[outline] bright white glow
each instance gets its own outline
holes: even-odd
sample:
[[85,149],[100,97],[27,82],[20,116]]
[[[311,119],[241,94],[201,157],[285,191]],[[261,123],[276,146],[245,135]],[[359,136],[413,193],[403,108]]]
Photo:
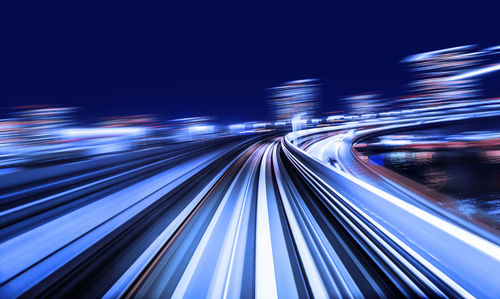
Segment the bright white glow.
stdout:
[[276,281],[274,265],[270,228],[268,206],[267,202],[266,171],[267,158],[272,145],[267,147],[267,148],[262,158],[259,178],[257,204],[256,237],[256,260],[255,283],[256,298],[278,298],[277,293]]
[[498,63],[493,65],[479,69],[467,72],[454,76],[444,79],[444,81],[452,81],[464,79],[469,78],[496,71],[500,70],[500,63]]
[[292,130],[293,132],[298,131],[301,129],[301,125],[302,123],[301,118],[302,114],[300,114],[298,115],[293,117],[292,120]]
[[464,45],[466,46],[461,46],[443,49],[434,51],[428,52],[412,55],[404,59],[402,62],[407,62],[418,61],[434,57],[435,55],[448,52],[461,50],[468,49],[475,46],[476,45]]
[[229,126],[229,130],[232,132],[237,131],[245,130],[246,126],[243,124],[234,124]]
[[136,127],[120,127],[118,128],[80,128],[64,129],[60,131],[61,137],[66,138],[83,138],[100,137],[119,136],[117,135],[126,136],[143,136],[146,132],[146,128]]
[[192,126],[188,127],[188,130],[189,134],[202,133],[213,133],[214,131],[214,126],[208,125],[201,125],[197,126]]
[[253,127],[254,129],[261,128],[265,128],[266,124],[267,123],[255,123],[254,125],[253,123]]
[[381,141],[381,144],[390,145],[405,145],[413,143],[409,140],[400,140],[389,139]]

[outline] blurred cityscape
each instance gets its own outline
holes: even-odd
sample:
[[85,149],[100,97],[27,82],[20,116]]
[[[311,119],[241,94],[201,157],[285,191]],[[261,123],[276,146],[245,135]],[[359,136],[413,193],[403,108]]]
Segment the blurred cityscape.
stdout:
[[[154,114],[111,116],[94,123],[84,123],[79,117],[79,107],[60,107],[51,105],[7,107],[0,126],[0,298],[34,297],[135,298],[471,298],[497,297],[500,292],[500,98],[484,97],[483,77],[500,70],[500,45],[483,49],[474,44],[411,55],[400,62],[410,73],[403,94],[389,97],[381,90],[346,95],[333,101],[325,96],[322,78],[304,78],[267,87],[268,118],[240,123],[221,123],[214,115],[195,115],[165,120]],[[334,113],[323,113],[322,106],[329,101],[339,104]]]
[[379,92],[350,95],[340,100],[343,104],[338,114],[323,115],[318,108],[321,92],[321,79],[305,79],[287,82],[279,86],[269,88],[269,119],[264,121],[256,121],[234,124],[219,124],[213,116],[198,116],[169,120],[163,120],[154,115],[127,115],[119,117],[111,117],[98,123],[82,125],[78,118],[78,107],[34,106],[11,107],[7,117],[0,120],[0,167],[7,167],[29,163],[83,158],[103,154],[120,152],[168,143],[185,142],[233,135],[266,132],[270,130],[297,130],[319,126],[324,126],[352,121],[410,117],[419,112],[448,109],[461,106],[465,108],[496,99],[486,99],[481,96],[481,80],[482,76],[500,69],[499,57],[500,45],[482,49],[475,45],[467,45],[412,55],[402,60],[403,64],[407,65],[413,81],[408,83],[407,94],[394,98],[386,98]]

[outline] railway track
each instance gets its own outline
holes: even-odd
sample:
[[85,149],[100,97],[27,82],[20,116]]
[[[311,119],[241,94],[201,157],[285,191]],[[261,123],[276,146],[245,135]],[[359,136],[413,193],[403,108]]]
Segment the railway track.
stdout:
[[[114,166],[74,175],[88,176],[89,180],[27,195],[18,206],[28,205],[35,210],[11,221],[3,219],[0,248],[0,296],[5,297],[26,297],[185,298],[204,296],[213,298],[254,297],[264,298],[347,297],[471,297],[488,295],[497,285],[498,274],[494,270],[500,263],[499,246],[465,231],[426,211],[422,211],[346,174],[334,170],[309,156],[286,137],[267,135],[192,150],[186,149]],[[44,208],[32,203],[51,196]],[[461,259],[460,251],[471,257],[476,265]],[[78,194],[75,188],[87,193]],[[37,213],[47,216],[33,217]]]

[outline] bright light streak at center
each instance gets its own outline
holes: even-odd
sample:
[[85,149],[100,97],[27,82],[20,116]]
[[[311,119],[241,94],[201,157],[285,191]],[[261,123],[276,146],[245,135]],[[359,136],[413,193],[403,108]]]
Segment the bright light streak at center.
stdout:
[[455,76],[450,77],[445,79],[445,81],[454,81],[458,80],[465,79],[481,75],[500,70],[500,63],[498,63],[487,67],[478,69],[468,72],[463,73]]
[[266,166],[268,154],[272,146],[268,146],[263,156],[260,168],[257,205],[256,238],[256,270],[255,274],[256,288],[256,298],[278,298],[277,291],[274,264],[271,239],[270,230],[269,215],[268,211],[266,183]]

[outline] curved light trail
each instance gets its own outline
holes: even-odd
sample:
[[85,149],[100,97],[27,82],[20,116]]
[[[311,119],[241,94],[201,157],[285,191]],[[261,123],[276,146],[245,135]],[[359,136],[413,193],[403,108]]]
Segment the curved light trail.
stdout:
[[91,165],[80,163],[65,171],[54,165],[51,174],[30,179],[5,181],[0,187],[1,208],[0,213],[0,297],[86,297],[191,298],[196,297],[225,298],[246,297],[269,298],[339,297],[346,298],[375,297],[490,297],[500,293],[499,279],[500,255],[499,238],[461,221],[388,182],[370,177],[352,155],[351,147],[356,138],[379,131],[497,114],[496,109],[485,109],[478,112],[456,113],[446,119],[432,111],[415,112],[419,118],[358,123],[296,132],[284,136],[280,133],[224,139],[169,148],[148,150],[138,154],[125,154],[120,163],[95,162]]

